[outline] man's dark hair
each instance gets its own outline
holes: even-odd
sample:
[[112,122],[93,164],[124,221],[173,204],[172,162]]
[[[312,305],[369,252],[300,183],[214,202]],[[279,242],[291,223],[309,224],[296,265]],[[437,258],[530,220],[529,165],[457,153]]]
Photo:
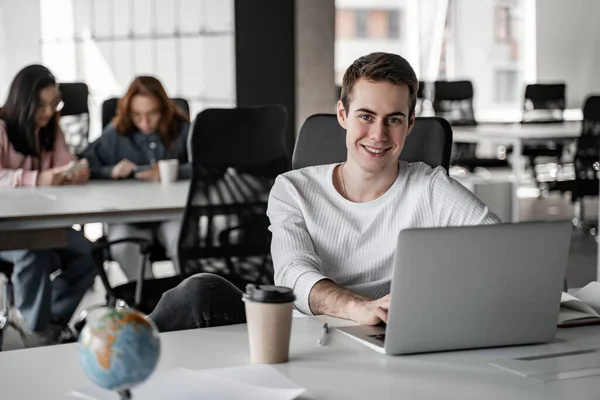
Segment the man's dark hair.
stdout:
[[360,57],[349,66],[343,77],[340,99],[347,114],[349,109],[353,87],[360,78],[375,82],[389,82],[396,85],[406,85],[409,90],[410,97],[409,116],[413,114],[416,106],[417,94],[419,83],[414,70],[406,59],[396,54],[380,52],[376,52]]

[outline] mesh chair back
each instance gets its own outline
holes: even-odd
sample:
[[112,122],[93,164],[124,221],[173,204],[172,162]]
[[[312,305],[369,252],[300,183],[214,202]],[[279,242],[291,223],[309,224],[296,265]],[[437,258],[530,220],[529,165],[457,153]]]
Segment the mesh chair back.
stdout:
[[65,137],[65,140],[70,152],[77,154],[83,151],[87,146],[89,141],[90,119],[88,103],[89,92],[86,84],[81,82],[75,82],[71,83],[60,83],[59,88],[63,101],[63,107],[60,112],[61,116],[59,123]]
[[[116,114],[117,106],[119,98],[110,98],[104,101],[102,105],[102,129],[104,129],[112,120]],[[190,109],[188,101],[182,98],[172,98],[171,100],[175,102],[179,108],[183,111],[185,115],[190,116]]]
[[282,106],[266,106],[229,109],[207,109],[198,114],[193,125],[191,139],[192,178],[179,241],[179,263],[184,277],[199,272],[213,272],[225,277],[242,289],[247,282],[269,282],[272,278],[269,223],[266,213],[267,200],[276,176],[288,170],[289,161],[284,149],[287,114]]
[[474,114],[473,103],[474,93],[473,84],[469,81],[436,81],[434,84],[433,107],[436,116],[444,118],[452,125],[457,125],[468,126],[477,124]]
[[526,86],[525,90],[523,110],[523,116],[522,123],[527,123],[564,122],[564,113],[566,102],[566,86],[563,82],[559,84],[530,84]]
[[[346,139],[346,132],[339,124],[335,114],[316,114],[308,118],[304,123],[301,128],[295,148],[292,163],[292,168],[297,169],[310,166],[344,162],[347,156]],[[448,122],[438,117],[417,117],[412,131],[406,139],[404,148],[398,159],[409,162],[421,161],[433,167],[442,166],[448,171],[452,144],[452,131]]]

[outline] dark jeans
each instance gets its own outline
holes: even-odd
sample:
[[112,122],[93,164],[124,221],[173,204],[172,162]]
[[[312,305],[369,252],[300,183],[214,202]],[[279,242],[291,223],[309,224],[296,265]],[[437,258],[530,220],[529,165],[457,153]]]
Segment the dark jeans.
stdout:
[[176,287],[164,293],[154,310],[149,317],[156,325],[160,332],[165,332],[237,324],[246,322],[245,308],[242,298],[242,292],[227,280],[217,275],[206,273],[201,273],[188,278]]

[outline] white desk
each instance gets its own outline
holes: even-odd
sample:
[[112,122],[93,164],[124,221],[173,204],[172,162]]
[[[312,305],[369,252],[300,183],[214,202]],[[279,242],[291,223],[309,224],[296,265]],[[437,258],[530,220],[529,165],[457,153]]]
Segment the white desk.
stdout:
[[[587,346],[600,346],[600,327],[588,327],[560,330],[555,344],[471,351],[439,353],[425,355],[396,357],[381,355],[333,330],[326,346],[320,348],[317,344],[322,323],[312,318],[294,318],[291,348],[291,359],[289,363],[277,365],[277,369],[298,384],[308,389],[303,399],[465,399],[597,399],[600,392],[600,377],[592,377],[544,383],[520,377],[488,365],[490,361],[500,358],[542,354],[548,352],[571,350]],[[80,368],[74,344],[0,353],[0,387],[3,399],[66,399],[69,391],[91,385]],[[249,363],[246,325],[232,326],[161,334],[162,350],[158,370],[180,367],[196,369],[245,365]]]
[[518,179],[522,177],[524,166],[522,159],[523,147],[524,143],[546,142],[551,140],[558,141],[573,141],[581,135],[581,122],[572,121],[559,124],[483,124],[473,127],[453,126],[453,142],[465,142],[476,143],[490,141],[498,144],[513,145],[513,153],[517,162],[513,162],[513,168]]
[[28,244],[27,248],[56,247],[57,236],[62,229],[77,224],[97,222],[138,222],[157,221],[180,217],[183,212],[188,195],[189,181],[181,181],[166,186],[158,183],[131,181],[92,181],[85,185],[71,186],[28,188],[19,188],[8,190],[0,190],[0,249],[5,250],[9,247],[18,248],[19,243]]
[[581,121],[571,121],[560,124],[482,124],[472,127],[453,126],[453,142],[490,143],[513,146],[513,158],[511,163],[515,179],[514,185],[513,212],[513,222],[517,222],[519,217],[517,190],[523,179],[525,168],[525,161],[523,155],[524,144],[546,142],[551,140],[565,142],[573,141],[581,135]]

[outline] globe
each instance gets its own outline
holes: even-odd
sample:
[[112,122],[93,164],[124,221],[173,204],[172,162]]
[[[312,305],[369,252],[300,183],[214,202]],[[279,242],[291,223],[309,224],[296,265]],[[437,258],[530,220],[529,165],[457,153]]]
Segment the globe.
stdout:
[[145,381],[153,372],[157,364],[160,353],[160,343],[158,331],[152,321],[143,314],[132,309],[109,309],[103,312],[99,318],[87,322],[80,335],[77,346],[79,359],[84,373],[93,383],[102,388],[119,392],[123,398],[130,398],[129,389]]

